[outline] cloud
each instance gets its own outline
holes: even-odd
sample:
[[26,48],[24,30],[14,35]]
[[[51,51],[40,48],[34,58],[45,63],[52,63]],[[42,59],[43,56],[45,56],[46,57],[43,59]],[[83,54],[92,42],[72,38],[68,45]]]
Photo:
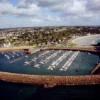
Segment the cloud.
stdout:
[[[32,25],[31,22],[35,24],[36,25],[53,25],[57,24],[61,25],[64,24],[69,25],[74,24],[89,24],[93,23],[94,24],[99,23],[100,11],[100,0],[17,0],[16,5],[14,1],[13,3],[12,0],[0,0],[0,16],[8,16],[12,17],[12,15],[15,19],[15,20],[19,21],[19,19],[23,21],[21,22],[27,22],[25,21],[26,19],[28,24]],[[8,21],[4,21],[8,23],[9,22],[9,18]],[[18,23],[21,25],[23,25],[20,22]],[[28,22],[29,19],[29,24]]]
[[[67,0],[19,0],[18,5],[17,3],[15,7],[12,3],[8,2],[8,0],[1,0],[0,3],[0,14],[9,14],[23,16],[35,16],[40,15],[38,16],[43,16],[42,12],[43,13],[47,13],[47,15],[53,13],[55,13],[55,15],[58,14],[56,15],[69,16],[77,16],[81,17],[82,16],[87,17],[91,16],[90,17],[94,14],[95,14],[95,9],[96,11],[100,10],[100,5],[99,0],[92,0],[90,1],[92,2],[88,2],[91,0],[70,0],[71,1]],[[47,11],[44,9],[48,9],[48,11]]]
[[0,2],[8,2],[10,0],[0,0]]
[[64,4],[63,3],[67,1],[65,0],[38,0],[38,5],[42,7],[50,7],[55,6],[60,4]]
[[0,2],[0,14],[8,15],[6,14],[8,14],[20,16],[35,16],[38,12],[39,14],[40,9],[37,5],[33,4],[29,5],[29,7],[27,8],[20,8],[16,6],[13,6],[11,3],[7,2],[3,3],[5,2]]
[[31,4],[34,4],[34,0],[19,0],[17,7],[20,8],[26,8],[30,7]]
[[99,11],[100,13],[100,0],[89,0],[87,4],[88,11],[89,10],[95,12],[95,11],[98,12]]

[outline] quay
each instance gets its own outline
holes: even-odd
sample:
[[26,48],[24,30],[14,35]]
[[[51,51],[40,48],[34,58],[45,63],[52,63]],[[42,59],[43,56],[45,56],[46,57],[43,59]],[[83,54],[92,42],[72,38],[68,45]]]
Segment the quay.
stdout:
[[12,73],[4,72],[0,72],[0,80],[2,81],[14,83],[19,83],[33,85],[43,86],[47,88],[49,87],[60,86],[60,85],[69,86],[85,85],[96,85],[100,84],[100,75],[88,75],[84,76],[86,75],[82,76],[56,76],[40,75],[32,75],[20,74]]
[[[39,75],[23,74],[16,73],[6,72],[0,72],[0,80],[2,81],[14,83],[19,83],[33,85],[37,85],[47,87],[51,87],[63,85],[67,86],[86,85],[93,85],[100,84],[100,76],[99,74],[95,75],[94,74],[86,75],[70,76],[64,76],[48,75]],[[15,51],[18,51],[16,50],[20,51],[22,50],[27,51],[31,51],[31,53],[34,53],[38,51],[45,50],[64,50],[79,51],[85,52],[100,53],[100,47],[98,46],[91,46],[87,47],[83,46],[85,47],[81,47],[67,48],[51,48],[39,49],[35,49],[31,47],[22,47],[6,48],[2,48],[1,47],[0,52]],[[92,73],[94,73],[95,69],[94,69]]]

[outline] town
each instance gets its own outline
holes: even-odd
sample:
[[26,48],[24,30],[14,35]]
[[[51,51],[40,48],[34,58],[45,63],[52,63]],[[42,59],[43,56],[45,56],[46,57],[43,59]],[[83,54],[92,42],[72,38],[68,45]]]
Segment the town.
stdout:
[[[70,27],[68,26],[60,26],[58,27],[54,26],[56,27],[50,26],[52,27],[32,27],[16,28],[0,29],[0,47],[6,47],[23,46],[28,46],[45,47],[57,46],[61,47],[61,46],[65,47],[69,46],[68,41],[69,43],[69,40],[80,36],[84,36],[94,34],[99,34],[100,32],[100,27],[90,26],[92,27],[80,26],[81,27],[77,26]],[[70,44],[71,46],[74,44]]]

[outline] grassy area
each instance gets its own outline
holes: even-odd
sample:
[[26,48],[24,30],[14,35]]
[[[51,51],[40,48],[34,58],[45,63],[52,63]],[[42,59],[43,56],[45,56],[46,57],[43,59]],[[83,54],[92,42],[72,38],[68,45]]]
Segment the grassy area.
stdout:
[[76,47],[76,44],[73,43],[69,43],[67,47]]

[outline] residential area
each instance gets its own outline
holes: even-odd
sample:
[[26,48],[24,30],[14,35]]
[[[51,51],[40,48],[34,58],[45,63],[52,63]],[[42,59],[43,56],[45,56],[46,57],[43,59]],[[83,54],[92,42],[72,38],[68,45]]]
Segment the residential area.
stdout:
[[99,34],[100,32],[100,27],[87,27],[83,26],[77,27],[71,27],[63,26],[61,27],[33,27],[27,28],[29,27],[23,28],[18,28],[2,29],[0,31],[0,47],[6,47],[23,46],[32,46],[41,47],[54,46],[54,45],[58,46],[62,46],[67,47],[68,45],[69,40],[72,39],[82,36],[85,36],[95,34]]

